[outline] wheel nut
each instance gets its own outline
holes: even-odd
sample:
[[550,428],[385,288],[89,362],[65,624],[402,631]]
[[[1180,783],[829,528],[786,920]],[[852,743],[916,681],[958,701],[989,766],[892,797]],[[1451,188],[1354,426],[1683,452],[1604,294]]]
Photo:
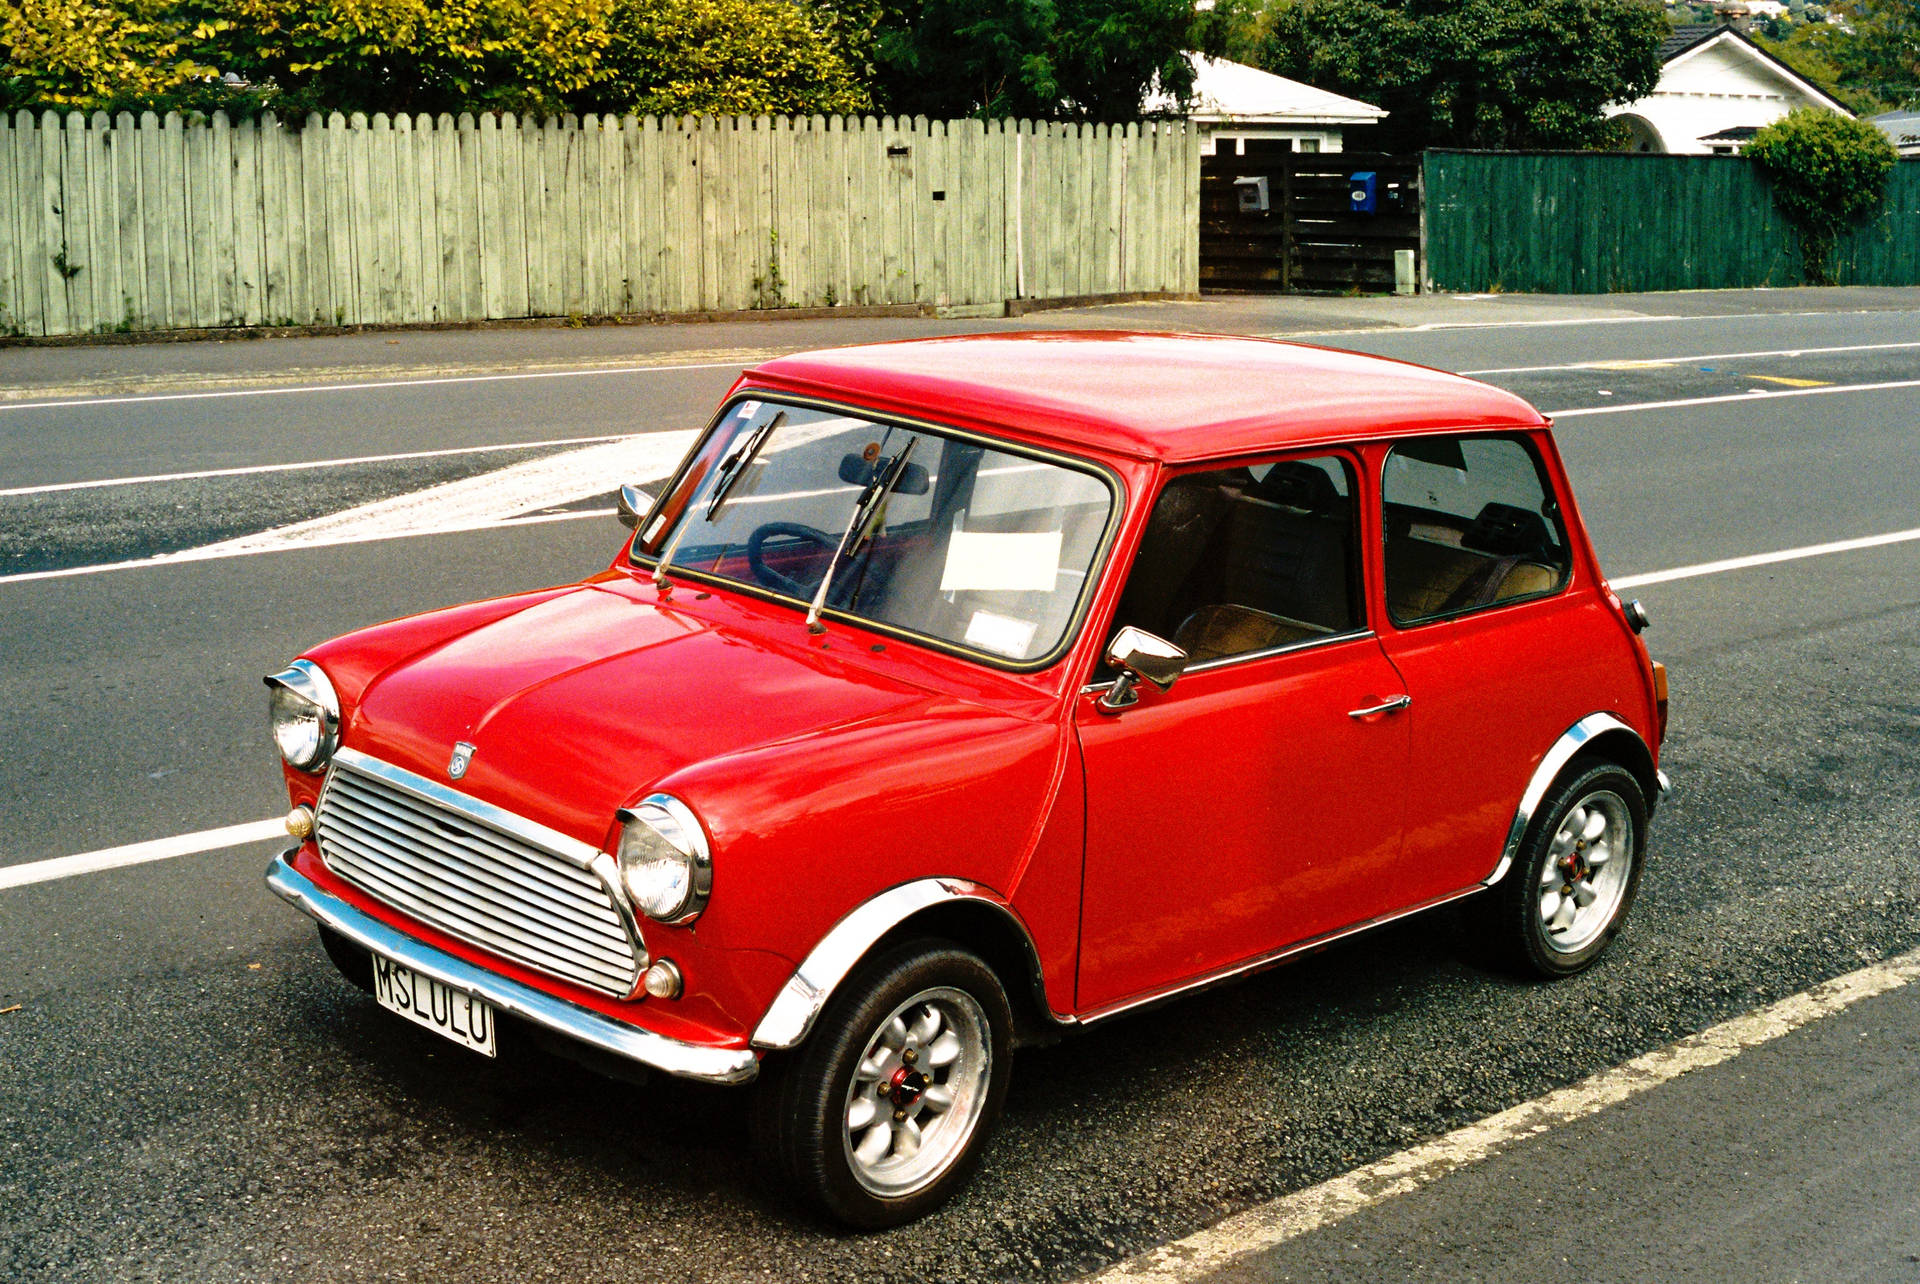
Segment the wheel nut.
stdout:
[[906,1048],[902,1054],[902,1060],[907,1063],[911,1064],[917,1061],[917,1051],[912,1048]]
[[893,1112],[893,1116],[896,1121],[904,1121],[907,1117],[907,1112],[903,1109],[897,1109]]

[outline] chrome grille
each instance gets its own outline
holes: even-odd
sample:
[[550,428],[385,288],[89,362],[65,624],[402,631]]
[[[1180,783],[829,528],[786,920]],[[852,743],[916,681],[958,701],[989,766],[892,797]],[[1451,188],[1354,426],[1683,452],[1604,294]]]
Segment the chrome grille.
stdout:
[[334,873],[373,897],[445,933],[533,969],[600,992],[623,997],[632,992],[643,964],[605,882],[585,864],[598,855],[590,847],[345,747],[338,751],[317,811],[316,836],[324,861]]

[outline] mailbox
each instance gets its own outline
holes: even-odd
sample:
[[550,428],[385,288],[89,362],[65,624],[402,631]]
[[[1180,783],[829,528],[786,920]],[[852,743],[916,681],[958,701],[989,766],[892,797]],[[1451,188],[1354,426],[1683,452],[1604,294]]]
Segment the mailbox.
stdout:
[[1270,210],[1268,177],[1264,176],[1251,177],[1250,176],[1235,177],[1234,184],[1238,199],[1238,209],[1242,212],[1266,212]]
[[1370,171],[1355,172],[1349,178],[1350,212],[1377,213],[1378,201],[1378,184],[1377,173]]

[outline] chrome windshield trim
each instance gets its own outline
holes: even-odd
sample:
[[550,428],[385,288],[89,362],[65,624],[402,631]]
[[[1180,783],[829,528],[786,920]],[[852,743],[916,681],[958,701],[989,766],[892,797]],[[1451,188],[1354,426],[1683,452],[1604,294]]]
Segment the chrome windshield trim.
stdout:
[[593,872],[596,860],[605,853],[587,843],[372,756],[344,746],[336,752],[334,760],[425,800],[464,814],[474,820],[547,850],[581,869]]
[[1532,775],[1518,805],[1501,854],[1493,869],[1479,885],[1490,888],[1503,878],[1514,861],[1526,832],[1542,800],[1561,770],[1587,743],[1603,733],[1625,731],[1639,741],[1639,735],[1626,723],[1610,714],[1597,712],[1584,717],[1563,733],[1549,749]]
[[[746,385],[728,396],[661,488],[640,530],[650,530],[710,435],[743,399],[813,409],[860,419],[878,425],[895,425],[984,446],[999,452],[1048,463],[1097,479],[1107,488],[1110,503],[1101,537],[1083,574],[1082,588],[1058,644],[1046,654],[1031,660],[1020,661],[828,606],[820,614],[825,618],[1012,673],[1037,673],[1061,661],[1071,653],[1089,616],[1100,576],[1105,575],[1127,512],[1129,493],[1119,471],[1097,459],[912,414],[863,406],[858,403],[778,388]],[[805,611],[810,603],[755,583],[673,566],[673,575]],[[638,537],[627,546],[627,566],[649,571],[658,565],[658,555],[644,551]]]
[[741,1084],[756,1078],[759,1059],[747,1048],[700,1047],[627,1024],[495,974],[403,934],[322,889],[291,866],[293,849],[275,860],[267,872],[267,886],[286,901],[361,948],[368,949],[464,993],[483,999],[499,1010],[606,1053],[678,1077],[718,1084]]

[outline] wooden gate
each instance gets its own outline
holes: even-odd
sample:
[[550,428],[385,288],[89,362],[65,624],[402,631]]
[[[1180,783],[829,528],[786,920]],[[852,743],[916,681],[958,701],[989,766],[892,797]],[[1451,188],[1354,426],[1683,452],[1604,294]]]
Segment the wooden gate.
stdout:
[[[1240,140],[1219,139],[1214,155],[1201,158],[1200,284],[1204,291],[1391,292],[1395,284],[1395,251],[1409,249],[1420,254],[1420,157],[1348,152],[1297,153],[1250,139],[1243,155]],[[1375,174],[1375,212],[1351,210],[1352,175]],[[1260,179],[1265,179],[1266,210],[1243,208],[1242,189],[1258,191]]]

